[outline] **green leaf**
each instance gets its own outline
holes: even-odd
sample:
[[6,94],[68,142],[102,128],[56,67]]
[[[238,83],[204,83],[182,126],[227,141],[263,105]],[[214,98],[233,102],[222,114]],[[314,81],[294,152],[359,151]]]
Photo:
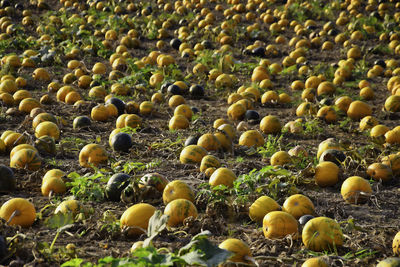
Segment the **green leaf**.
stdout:
[[166,228],[167,222],[169,217],[168,215],[164,215],[160,212],[162,211],[157,210],[150,219],[149,222],[147,232],[148,238],[144,241],[143,246],[145,247],[149,246],[150,243],[155,236],[156,236]]
[[65,214],[58,212],[60,213],[55,214],[46,220],[46,224],[49,228],[54,229],[60,229],[66,226],[73,224],[74,222],[72,215],[72,214],[69,213]]
[[72,259],[62,264],[61,267],[81,267],[81,266],[85,267],[89,267],[94,266],[90,263],[84,263],[83,265],[84,260],[79,258],[74,258],[76,259]]

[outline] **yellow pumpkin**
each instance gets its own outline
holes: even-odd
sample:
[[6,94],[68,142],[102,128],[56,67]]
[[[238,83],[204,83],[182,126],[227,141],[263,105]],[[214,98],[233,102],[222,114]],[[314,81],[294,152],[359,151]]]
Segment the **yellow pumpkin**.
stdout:
[[34,222],[36,218],[36,212],[35,208],[33,204],[27,200],[23,198],[12,198],[3,204],[0,209],[0,218],[4,219],[7,223],[9,220],[9,225],[18,225],[22,227],[30,227]]
[[66,192],[66,186],[62,179],[61,179],[57,177],[50,177],[46,179],[43,179],[42,182],[41,191],[43,196],[50,196],[50,194],[62,194]]
[[255,147],[263,146],[265,142],[264,138],[260,132],[256,130],[249,130],[243,133],[242,133],[239,139],[239,145],[250,147],[256,146]]
[[234,238],[229,238],[222,242],[219,246],[219,248],[224,249],[232,253],[232,255],[228,260],[228,262],[251,264],[253,263],[252,256],[252,254],[248,245],[241,240]]
[[298,223],[296,219],[290,214],[286,212],[282,211],[272,211],[267,213],[263,219],[263,232],[265,237],[269,239],[280,239],[285,237],[288,235],[292,235],[296,236],[298,232]]
[[216,156],[212,155],[207,155],[203,157],[201,162],[200,165],[200,171],[203,172],[207,169],[211,167],[219,168],[221,165],[221,164],[219,160]]
[[388,166],[384,164],[380,163],[374,163],[370,165],[369,165],[366,172],[368,176],[372,178],[377,181],[383,180],[381,181],[385,182],[390,181],[393,177],[393,173],[392,169]]
[[329,161],[325,161],[318,164],[315,169],[315,173],[314,177],[315,181],[318,186],[323,187],[332,186],[338,183],[339,179],[339,167],[334,163]]
[[48,121],[43,121],[45,122],[41,122],[35,129],[35,135],[38,139],[39,138],[46,135],[53,137],[56,141],[57,140],[60,138],[60,131],[58,127],[55,123]]
[[301,194],[294,194],[296,195],[292,195],[286,199],[282,207],[282,210],[287,212],[297,219],[304,215],[313,215],[315,212],[315,208],[312,202],[308,197]]
[[101,145],[95,144],[89,144],[82,148],[82,149],[79,154],[79,162],[82,167],[91,167],[91,165],[97,166],[100,164],[106,163],[108,159],[108,156],[106,151]]
[[280,210],[280,205],[273,199],[267,196],[261,196],[255,201],[253,203],[249,208],[249,216],[252,221],[258,222],[262,222],[262,221],[266,214],[270,213],[268,212],[276,211]]
[[10,160],[14,155],[14,154],[20,150],[25,149],[30,149],[35,151],[38,152],[36,148],[33,146],[29,144],[22,144],[15,146],[10,152]]
[[[124,126],[122,127],[116,127],[119,128],[128,127],[135,128],[140,127],[142,124],[142,118],[135,114],[122,114],[120,117],[124,115],[128,115],[126,116],[124,116]],[[118,125],[118,122],[117,123]]]
[[260,130],[265,134],[276,134],[281,132],[282,126],[279,120],[276,116],[272,115],[268,115],[263,118],[260,123]]
[[367,116],[371,116],[372,114],[372,109],[367,103],[357,100],[355,101],[354,101],[350,104],[348,109],[347,112],[348,117],[349,117],[354,120],[359,120]]
[[193,112],[189,105],[185,104],[181,104],[175,108],[174,111],[174,115],[181,115],[185,116],[188,120],[192,120],[191,119],[193,115]]
[[302,241],[306,248],[315,251],[320,252],[318,251],[333,250],[335,247],[343,245],[344,240],[343,234],[339,224],[334,220],[330,218],[326,217],[318,217],[310,220],[306,223],[303,229],[302,234]]
[[395,236],[393,240],[392,246],[394,255],[399,256],[400,256],[400,230]]
[[66,176],[66,173],[63,171],[59,169],[52,169],[48,171],[47,171],[45,175],[43,176],[42,180],[45,180],[51,177],[55,177],[61,179]]
[[104,105],[100,104],[92,108],[91,113],[91,118],[95,121],[107,121],[109,117],[109,113],[107,107]]
[[243,119],[244,116],[246,111],[246,107],[243,105],[237,102],[229,106],[228,111],[227,109],[227,114],[230,119],[235,120],[239,120]]
[[77,200],[73,199],[69,199],[64,201],[59,204],[54,212],[55,214],[59,213],[66,214],[71,213],[75,216],[76,215],[80,212],[81,208],[80,202]]
[[213,187],[220,185],[224,185],[228,187],[232,187],[233,186],[233,182],[237,179],[237,177],[233,172],[233,171],[229,169],[224,167],[221,167],[214,171],[209,180],[209,184]]
[[196,201],[195,200],[195,196],[193,191],[188,184],[183,181],[179,180],[176,180],[169,182],[165,187],[163,191],[163,200],[164,204],[167,204],[173,200],[178,199],[186,199],[192,202]]
[[57,123],[57,120],[55,116],[49,113],[41,113],[34,117],[34,118],[32,122],[32,126],[35,131],[36,128],[41,122],[48,121],[55,123]]
[[39,156],[37,151],[30,149],[22,149],[18,151],[17,151],[10,160],[10,167],[16,168],[19,169],[27,169],[33,171],[35,171],[39,169],[41,165],[41,159]]
[[183,164],[193,164],[200,163],[202,159],[206,154],[207,156],[207,152],[203,147],[196,145],[190,145],[185,147],[184,147],[180,154],[180,162]]
[[183,223],[184,220],[189,217],[197,218],[198,214],[196,206],[190,201],[186,199],[176,199],[174,200],[173,200],[167,204],[164,210],[164,214],[169,216],[169,218],[167,224],[168,226],[173,227],[177,226]]
[[41,107],[41,105],[39,101],[33,98],[24,98],[19,104],[19,111],[26,113],[30,113],[32,109],[39,107]]
[[172,130],[185,129],[189,127],[190,123],[188,119],[183,115],[177,114],[179,115],[175,115],[170,119],[169,124],[169,129]]
[[365,202],[366,200],[372,192],[372,190],[371,186],[367,180],[359,176],[354,176],[347,178],[343,183],[341,189],[341,194],[344,200],[349,203],[355,204]]
[[197,144],[198,145],[202,147],[208,151],[212,151],[217,150],[221,148],[221,145],[218,140],[214,135],[210,133],[206,133],[199,137]]
[[7,151],[11,151],[16,145],[27,143],[28,141],[25,135],[19,133],[13,132],[6,136],[5,140],[4,138],[4,143],[6,147]]
[[120,224],[121,228],[128,228],[128,236],[137,236],[144,233],[147,231],[149,220],[153,215],[157,209],[155,207],[149,204],[145,203],[139,203],[141,204],[136,204],[128,208],[122,215],[120,219]]
[[303,267],[329,267],[329,266],[325,260],[321,257],[315,257],[307,260],[300,266]]

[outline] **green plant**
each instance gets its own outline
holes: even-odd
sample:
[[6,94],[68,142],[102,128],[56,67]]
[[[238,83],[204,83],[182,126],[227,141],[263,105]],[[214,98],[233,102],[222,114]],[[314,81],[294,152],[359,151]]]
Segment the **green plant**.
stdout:
[[275,135],[268,135],[265,143],[264,146],[260,147],[257,148],[257,153],[261,154],[263,158],[270,157],[276,152],[282,150],[284,150],[284,146],[282,142],[283,136],[284,135],[273,136]]
[[88,173],[82,176],[75,172],[70,173],[67,177],[71,179],[71,181],[66,183],[67,187],[70,187],[70,191],[76,198],[76,199],[93,201],[97,201],[99,202],[103,200],[105,196],[104,195],[103,184],[107,183],[108,177],[98,169],[94,174]]

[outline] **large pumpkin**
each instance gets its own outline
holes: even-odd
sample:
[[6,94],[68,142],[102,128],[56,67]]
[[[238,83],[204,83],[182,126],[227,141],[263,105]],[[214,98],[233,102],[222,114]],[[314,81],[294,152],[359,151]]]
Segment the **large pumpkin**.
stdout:
[[106,163],[108,159],[108,156],[106,151],[101,145],[95,144],[89,144],[82,148],[82,149],[79,154],[79,162],[82,167],[91,167],[91,165],[98,166],[99,164]]
[[169,182],[165,187],[163,191],[163,200],[164,204],[167,204],[172,201],[176,199],[186,199],[192,202],[196,201],[195,200],[195,196],[193,191],[188,184],[183,181],[179,180],[176,180]]
[[41,159],[38,154],[37,151],[30,149],[22,149],[18,151],[17,151],[10,160],[10,167],[16,168],[19,169],[27,169],[33,171],[35,171],[39,169],[41,165]]
[[298,223],[296,219],[290,214],[286,212],[282,211],[274,211],[267,213],[263,219],[263,232],[265,237],[269,239],[278,239],[283,238],[288,235],[296,235],[298,232]]
[[142,234],[147,231],[149,219],[151,218],[156,210],[155,206],[145,203],[139,203],[141,204],[136,204],[127,209],[121,216],[120,221],[121,228],[128,227],[128,235],[132,236],[136,236]]
[[167,205],[164,210],[164,214],[168,215],[169,217],[167,224],[169,226],[174,227],[179,225],[183,223],[183,222],[186,218],[191,217],[197,218],[198,214],[196,206],[190,201],[186,199],[176,199],[167,204]]
[[36,212],[35,208],[33,204],[27,200],[22,198],[14,198],[9,200],[2,205],[0,209],[0,218],[1,218],[8,222],[9,220],[9,225],[18,225],[24,227],[30,227],[34,222],[36,218]]
[[332,250],[334,247],[343,245],[344,239],[343,234],[339,224],[334,220],[330,218],[326,217],[318,217],[310,220],[306,223],[303,229],[302,234],[302,240],[305,246],[309,249],[315,251],[319,251]]

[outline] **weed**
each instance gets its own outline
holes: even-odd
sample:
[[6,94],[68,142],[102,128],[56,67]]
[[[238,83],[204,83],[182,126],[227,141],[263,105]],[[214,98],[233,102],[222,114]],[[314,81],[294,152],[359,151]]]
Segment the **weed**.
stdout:
[[67,182],[66,185],[70,187],[70,192],[74,195],[76,199],[101,202],[104,198],[104,192],[102,184],[104,184],[108,181],[108,177],[99,170],[95,170],[97,171],[93,174],[88,173],[82,176],[75,172],[70,173],[67,177],[71,179],[71,182]]
[[260,147],[257,148],[257,152],[262,155],[263,158],[270,157],[276,152],[282,150],[283,150],[283,142],[282,144],[283,135],[273,136],[275,135],[268,135],[265,143],[264,146]]

